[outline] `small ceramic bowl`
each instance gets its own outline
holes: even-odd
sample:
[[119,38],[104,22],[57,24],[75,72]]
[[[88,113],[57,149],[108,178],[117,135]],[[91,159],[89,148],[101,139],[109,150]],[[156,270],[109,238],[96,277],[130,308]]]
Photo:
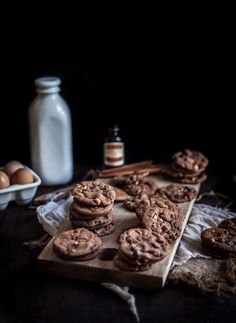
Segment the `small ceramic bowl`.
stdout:
[[34,197],[38,187],[41,183],[41,180],[39,176],[32,170],[29,167],[25,166],[24,167],[30,170],[33,175],[34,179],[34,183],[19,185],[20,184],[10,185],[9,187],[2,189],[0,189],[0,211],[5,209],[10,201],[15,201],[16,204],[21,205],[26,205],[30,203]]

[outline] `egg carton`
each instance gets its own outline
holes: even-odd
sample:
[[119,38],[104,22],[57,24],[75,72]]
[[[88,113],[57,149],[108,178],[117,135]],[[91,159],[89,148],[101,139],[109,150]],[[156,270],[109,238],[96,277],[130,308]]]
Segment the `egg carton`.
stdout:
[[[17,205],[26,205],[30,203],[34,197],[36,193],[38,187],[41,183],[41,180],[39,176],[32,170],[28,167],[24,166],[26,168],[31,172],[34,178],[34,182],[33,183],[18,185],[20,184],[10,185],[9,187],[2,189],[0,189],[0,211],[5,209],[10,201],[14,201]],[[0,170],[4,170],[1,167]]]

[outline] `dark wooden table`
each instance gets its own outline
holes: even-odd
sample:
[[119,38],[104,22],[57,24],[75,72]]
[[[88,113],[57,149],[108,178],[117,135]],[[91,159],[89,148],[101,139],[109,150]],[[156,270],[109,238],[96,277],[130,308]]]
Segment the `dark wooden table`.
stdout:
[[[0,322],[29,322],[33,323],[54,322],[115,322],[135,322],[134,318],[130,312],[126,303],[113,293],[102,287],[99,283],[48,276],[39,272],[37,268],[37,257],[40,251],[30,251],[21,244],[25,241],[33,240],[42,236],[43,230],[37,220],[34,210],[11,203],[7,209],[0,212],[0,257],[1,261],[0,270]],[[167,285],[161,290],[153,291],[130,289],[135,296],[141,322],[213,322],[235,322],[236,312],[236,295],[219,296],[215,295],[204,295],[197,290],[184,285]],[[232,181],[230,176],[216,176],[210,175],[208,180],[202,187],[203,191],[210,187],[221,193],[227,194],[235,201],[236,185]],[[52,190],[52,187],[40,187],[38,194]],[[233,204],[232,209],[236,208]]]

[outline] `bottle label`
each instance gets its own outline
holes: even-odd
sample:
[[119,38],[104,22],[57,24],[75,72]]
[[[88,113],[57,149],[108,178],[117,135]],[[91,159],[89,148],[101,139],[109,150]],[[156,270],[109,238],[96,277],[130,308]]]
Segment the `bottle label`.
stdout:
[[124,164],[124,143],[120,142],[110,142],[104,144],[104,163],[106,166],[117,167],[115,166],[120,166]]

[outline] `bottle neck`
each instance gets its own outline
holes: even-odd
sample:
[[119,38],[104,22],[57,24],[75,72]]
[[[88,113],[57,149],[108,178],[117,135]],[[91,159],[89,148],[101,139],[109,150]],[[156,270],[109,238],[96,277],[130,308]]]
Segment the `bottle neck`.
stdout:
[[122,140],[119,136],[115,136],[111,135],[105,139],[105,142],[122,142]]
[[36,88],[36,92],[40,94],[52,94],[59,93],[60,91],[60,87],[56,86],[57,87],[42,88]]

